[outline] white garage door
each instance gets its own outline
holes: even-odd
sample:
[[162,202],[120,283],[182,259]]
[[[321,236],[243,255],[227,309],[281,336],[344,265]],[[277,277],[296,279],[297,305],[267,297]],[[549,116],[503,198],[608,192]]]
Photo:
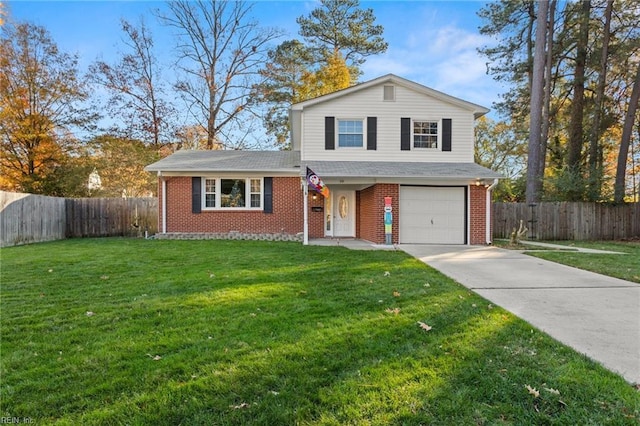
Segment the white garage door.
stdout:
[[400,243],[409,244],[465,244],[465,189],[461,187],[421,187],[401,186],[399,204],[399,235]]

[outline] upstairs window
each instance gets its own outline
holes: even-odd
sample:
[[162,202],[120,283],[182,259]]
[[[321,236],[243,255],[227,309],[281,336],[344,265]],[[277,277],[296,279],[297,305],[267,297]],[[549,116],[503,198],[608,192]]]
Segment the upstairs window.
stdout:
[[363,120],[338,120],[338,147],[363,147]]
[[413,148],[438,148],[438,121],[413,121]]

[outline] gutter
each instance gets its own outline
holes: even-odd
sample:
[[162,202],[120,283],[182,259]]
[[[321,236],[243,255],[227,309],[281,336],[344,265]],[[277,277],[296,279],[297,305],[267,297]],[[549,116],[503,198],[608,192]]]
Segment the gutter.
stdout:
[[486,222],[485,226],[486,234],[486,245],[492,245],[491,224],[491,192],[498,184],[499,180],[496,178],[491,185],[487,187],[486,192]]

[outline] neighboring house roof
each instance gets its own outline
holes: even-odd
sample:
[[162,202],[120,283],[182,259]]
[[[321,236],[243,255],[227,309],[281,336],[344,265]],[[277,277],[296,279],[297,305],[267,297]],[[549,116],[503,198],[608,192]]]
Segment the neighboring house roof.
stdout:
[[322,96],[294,104],[290,107],[293,111],[302,110],[306,107],[324,102],[381,84],[387,83],[391,83],[402,86],[442,101],[468,110],[473,112],[476,119],[488,113],[490,110],[484,107],[452,96],[428,87],[397,76],[393,74],[388,74],[372,80],[362,83]]
[[474,163],[425,162],[388,162],[366,161],[309,161],[304,164],[322,178],[342,177],[389,178],[429,178],[486,179],[504,178],[501,174]]
[[157,162],[145,167],[145,171],[156,172],[283,172],[297,173],[300,166],[300,153],[295,151],[231,151],[209,150],[183,150],[175,153]]

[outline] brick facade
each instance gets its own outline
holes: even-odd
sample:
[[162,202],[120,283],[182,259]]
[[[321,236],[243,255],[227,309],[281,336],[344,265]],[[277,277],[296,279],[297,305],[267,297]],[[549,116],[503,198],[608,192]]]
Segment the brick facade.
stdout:
[[[212,211],[192,212],[192,198],[191,177],[165,177],[168,202],[166,208],[167,224],[166,233],[227,233],[236,232],[256,234],[280,234],[295,235],[303,231],[303,211],[300,181],[300,177],[273,177],[273,212],[238,210]],[[162,209],[159,210],[159,229],[162,229]],[[162,187],[160,187],[159,203],[162,207]]]
[[486,189],[483,185],[478,186],[472,185],[469,188],[470,194],[469,198],[470,204],[469,208],[470,216],[470,239],[469,243],[472,245],[482,245],[486,244],[486,218],[485,214],[486,210]]
[[384,197],[388,196],[392,197],[392,212],[393,216],[392,241],[395,245],[399,240],[399,209],[398,205],[399,197],[399,185],[395,184],[377,184],[357,192],[357,201],[358,207],[356,215],[356,237],[378,244],[383,244],[385,239],[383,215],[384,207]]
[[[199,213],[192,213],[191,177],[164,177],[169,202],[166,207],[167,227],[166,232],[172,234],[208,234],[212,237],[220,237],[215,234],[244,234],[250,237],[254,235],[280,235],[284,239],[298,239],[303,231],[303,201],[299,177],[273,177],[273,213],[265,213],[261,211],[203,211]],[[356,193],[356,237],[377,244],[383,244],[385,240],[383,217],[384,197],[388,196],[392,197],[393,218],[393,229],[392,240],[395,245],[399,242],[399,184],[376,184]],[[486,187],[470,185],[469,190],[469,207],[470,245],[484,245],[486,241]],[[309,222],[309,238],[323,238],[325,220],[324,198],[318,194],[313,201],[313,191],[310,191],[308,216]],[[159,180],[159,206],[163,205],[162,180]],[[162,230],[162,208],[159,208],[159,229]],[[322,208],[322,211],[313,211],[313,207]]]

